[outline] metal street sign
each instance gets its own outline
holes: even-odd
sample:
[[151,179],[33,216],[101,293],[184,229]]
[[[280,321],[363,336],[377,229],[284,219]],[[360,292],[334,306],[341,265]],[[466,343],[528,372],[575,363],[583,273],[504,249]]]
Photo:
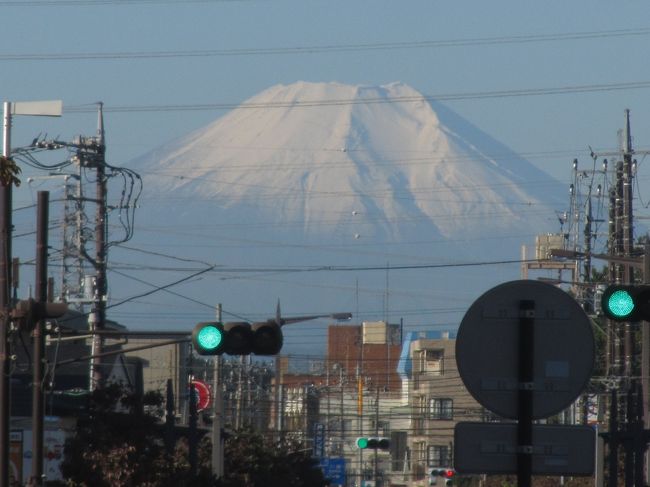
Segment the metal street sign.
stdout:
[[519,338],[522,314],[520,303],[527,300],[534,302],[533,361],[533,383],[522,385],[532,389],[532,418],[539,419],[554,415],[569,406],[584,388],[592,373],[595,351],[593,332],[590,320],[583,310],[572,297],[560,289],[544,282],[529,280],[506,282],[489,290],[475,301],[464,316],[458,331],[456,343],[456,356],[460,375],[467,389],[480,404],[503,417],[514,419],[518,417],[518,393],[520,389],[518,364]]
[[325,428],[323,423],[314,423],[313,428],[313,438],[314,436],[313,445],[313,456],[319,458],[324,457],[325,445]]
[[[517,425],[513,423],[481,423],[461,422],[456,425],[454,439],[454,467],[459,473],[478,474],[513,474],[517,472]],[[589,426],[581,426],[536,424],[533,427],[532,473],[536,475],[564,475],[587,476],[593,474],[595,465],[595,430]]]
[[329,485],[333,487],[338,486],[346,486],[346,462],[344,458],[327,457],[329,458],[322,458],[321,461],[320,466],[326,479],[329,479],[330,483]]

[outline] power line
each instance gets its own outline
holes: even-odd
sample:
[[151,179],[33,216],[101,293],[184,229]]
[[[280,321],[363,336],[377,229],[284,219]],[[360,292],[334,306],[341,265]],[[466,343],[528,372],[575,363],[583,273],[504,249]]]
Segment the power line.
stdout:
[[212,268],[207,268],[194,273],[190,275],[178,280],[168,284],[162,286],[158,286],[153,289],[149,291],[132,296],[106,306],[106,309],[113,308],[124,304],[132,301],[139,298],[147,296],[166,289],[170,287],[175,286],[212,270]]
[[[206,273],[268,273],[298,273],[321,272],[378,271],[413,270],[466,267],[489,266],[496,265],[519,264],[538,261],[534,260],[527,260],[515,259],[513,260],[483,261],[473,262],[439,263],[396,265],[390,265],[387,269],[386,265],[368,266],[350,266],[330,265],[308,266],[289,266],[267,267],[235,267],[211,265],[210,268],[197,271],[201,274]],[[167,269],[169,270],[180,271],[191,271],[197,269],[184,268]]]
[[[302,46],[284,47],[219,49],[197,50],[159,51],[61,53],[38,53],[4,54],[0,55],[0,61],[43,61],[145,59],[208,57],[252,56],[351,52],[435,48],[446,48],[548,42],[623,37],[636,37],[650,35],[650,28],[637,28],[635,29],[623,29],[551,34],[541,34],[472,38],[460,39],[390,42]],[[148,2],[142,1],[139,3],[163,3],[159,1],[151,0]],[[138,3],[130,0],[123,3]],[[66,2],[51,2],[58,5]],[[21,4],[34,2],[20,2]]]
[[[625,82],[564,86],[560,87],[540,88],[530,88],[514,90],[482,91],[474,92],[408,96],[356,98],[343,99],[294,101],[280,102],[248,102],[240,104],[234,103],[212,103],[161,105],[126,105],[104,106],[104,112],[119,113],[130,113],[196,111],[247,109],[298,108],[307,108],[329,106],[362,105],[397,103],[418,103],[424,101],[451,101],[532,96],[544,96],[553,95],[633,90],[650,88],[650,81]],[[66,113],[89,113],[95,111],[90,106],[71,106],[66,109]]]

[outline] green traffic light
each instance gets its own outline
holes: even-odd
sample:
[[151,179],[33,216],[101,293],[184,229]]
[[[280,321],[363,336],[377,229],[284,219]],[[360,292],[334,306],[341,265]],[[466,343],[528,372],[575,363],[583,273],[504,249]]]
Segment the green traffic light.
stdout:
[[361,437],[363,438],[358,438],[356,442],[357,447],[361,449],[365,449],[367,448],[369,443],[368,438],[367,438]]
[[632,296],[627,290],[619,289],[612,293],[607,299],[606,305],[609,312],[616,318],[625,318],[633,313],[635,306],[634,298]]
[[198,333],[197,340],[200,347],[204,350],[208,351],[217,349],[220,345],[222,341],[223,337],[223,333],[220,329],[215,326],[204,326]]

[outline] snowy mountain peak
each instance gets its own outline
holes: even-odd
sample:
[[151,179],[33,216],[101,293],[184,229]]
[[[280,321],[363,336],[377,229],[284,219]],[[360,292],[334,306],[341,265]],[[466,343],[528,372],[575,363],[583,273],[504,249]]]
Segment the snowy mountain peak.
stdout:
[[408,85],[398,82],[377,86],[300,82],[268,88],[202,129],[144,156],[136,162],[148,185],[162,191],[193,196],[195,201],[218,203],[223,220],[250,218],[279,223],[294,222],[305,236],[323,238],[350,234],[392,240],[438,237],[458,238],[520,227],[533,234],[548,231],[561,193],[560,184],[440,103],[427,98]]

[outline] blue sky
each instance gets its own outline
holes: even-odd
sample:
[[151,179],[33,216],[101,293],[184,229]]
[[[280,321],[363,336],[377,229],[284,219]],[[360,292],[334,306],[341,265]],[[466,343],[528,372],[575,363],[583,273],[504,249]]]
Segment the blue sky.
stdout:
[[[98,100],[105,102],[109,157],[113,164],[121,165],[168,140],[202,126],[225,112],[219,110],[110,113],[111,106],[127,107],[221,103],[236,104],[274,84],[303,80],[375,85],[402,80],[428,96],[549,89],[650,81],[650,67],[646,61],[650,35],[647,19],[650,9],[647,2],[563,1],[530,2],[512,1],[353,1],[285,0],[217,1],[25,0],[0,2],[0,16],[3,20],[3,41],[0,47],[0,96],[4,100],[62,99],[67,112],[61,120],[23,119],[16,121],[14,145],[24,144],[41,131],[68,137],[78,133],[93,134],[95,114],[73,112]],[[637,147],[650,147],[650,115],[644,112],[650,99],[650,87],[640,89],[450,100],[446,104],[519,153],[534,153],[531,161],[561,179],[570,176],[570,163],[575,156],[588,162],[587,147],[616,148],[616,131],[623,125],[623,110],[630,107]],[[74,56],[90,53],[117,55],[109,59],[33,60],[19,55]],[[219,49],[227,55],[154,57],[154,53],[202,52]],[[332,51],[332,46],[388,45],[384,48]],[[289,53],[269,54],[265,49],[286,48]],[[238,55],[240,49],[252,49],[254,54]],[[130,58],[135,52],[145,52],[145,58]],[[304,52],[310,47],[324,48],[319,52]],[[506,43],[495,43],[494,38],[505,38]],[[514,42],[518,36],[527,42]]]
[[[0,46],[0,98],[5,101],[63,99],[65,115],[60,119],[17,117],[14,124],[13,146],[27,145],[39,132],[69,140],[76,134],[93,135],[97,124],[92,103],[104,101],[109,163],[128,167],[129,161],[172,139],[204,126],[226,112],[218,109],[168,110],[164,106],[236,105],[274,84],[303,80],[375,85],[401,80],[426,95],[450,98],[443,103],[562,182],[570,183],[572,160],[577,157],[584,168],[590,166],[589,147],[607,151],[617,149],[617,131],[624,125],[624,109],[631,109],[635,148],[650,149],[650,65],[646,60],[650,36],[650,6],[646,0],[616,2],[596,0],[549,1],[495,0],[448,1],[434,0],[250,0],[246,1],[102,0],[0,0],[2,35]],[[14,192],[16,205],[33,202],[36,196],[25,185]],[[619,89],[630,83],[641,84],[641,89]],[[648,161],[639,156],[642,171]],[[116,107],[127,107],[125,112],[114,111]]]

